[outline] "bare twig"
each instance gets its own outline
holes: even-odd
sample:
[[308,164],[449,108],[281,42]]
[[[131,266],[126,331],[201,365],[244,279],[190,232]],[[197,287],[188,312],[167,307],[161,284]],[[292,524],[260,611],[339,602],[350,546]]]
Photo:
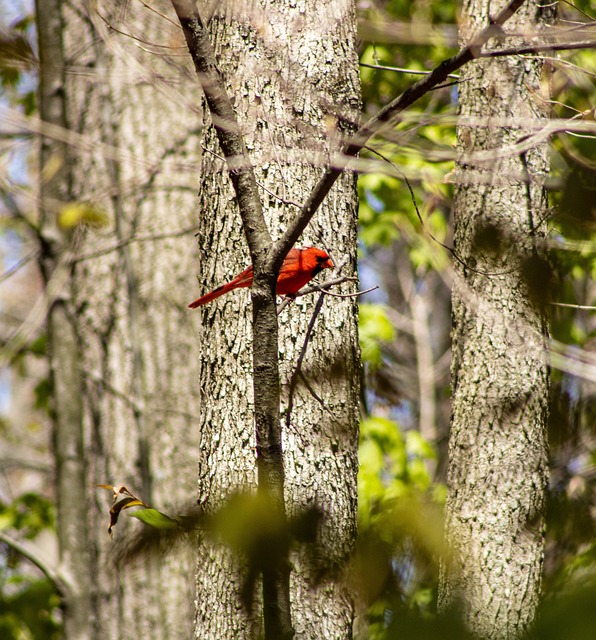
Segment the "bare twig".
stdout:
[[[288,204],[297,208],[301,209],[302,205],[295,201],[283,198],[266,187],[262,183],[257,182],[258,186],[262,189],[267,193],[278,200],[284,204]],[[209,153],[213,156],[225,163],[226,159],[212,150],[201,144],[202,151]]]
[[302,205],[295,201],[283,198],[283,197],[278,195],[266,187],[262,183],[257,182],[260,188],[283,204],[291,205],[301,210]]
[[[2,184],[3,188],[0,196],[11,215],[20,222],[24,223],[28,230],[32,232],[35,237],[39,240],[39,229],[33,221],[29,219],[18,203],[14,195],[15,190],[11,189],[12,185],[6,179],[6,187]],[[23,195],[31,196],[24,193]],[[3,179],[1,183],[5,182]]]
[[295,294],[294,294],[293,298],[301,297],[316,292],[321,292],[326,291],[329,287],[334,286],[341,284],[345,282],[358,282],[358,278],[349,276],[340,276],[326,281],[320,284],[315,284],[301,290]]
[[560,307],[571,308],[581,310],[585,310],[596,311],[596,306],[586,305],[582,305],[566,303],[556,302],[550,302],[551,305]]
[[[596,136],[596,124],[588,122],[582,123],[577,123],[577,127],[570,121],[583,114],[578,114],[565,124],[560,124],[557,122],[548,122],[537,132],[520,138],[516,143],[498,148],[466,154],[464,158],[464,162],[477,163],[492,163],[497,159],[516,156],[526,152],[544,142],[557,133],[568,133],[575,129],[580,131],[593,132]],[[461,124],[465,127],[465,122]]]
[[[419,70],[414,70],[405,68],[390,66],[375,64],[370,64],[359,62],[360,66],[373,69],[390,71],[413,75],[419,75],[423,76],[428,75],[431,71]],[[449,74],[448,77],[450,78],[459,79],[459,75],[455,74]]]
[[[359,278],[346,276],[339,276],[324,282],[320,285],[316,284],[302,289],[296,293],[285,297],[282,303],[278,307],[277,312],[278,317],[286,307],[297,298],[319,291],[323,291],[329,287],[348,282],[357,282]],[[321,242],[329,255],[336,266],[334,273],[340,274],[349,259],[347,255],[339,262],[335,260],[332,251],[324,240],[320,237]]]
[[314,328],[314,325],[324,303],[324,296],[322,292],[318,299],[309,322],[301,350],[294,370],[291,377],[288,395],[288,405],[286,413],[286,427],[289,428],[291,423],[291,416],[293,405],[294,393],[297,383],[298,378],[301,372],[302,363],[304,359],[311,334]]
[[97,10],[97,14],[110,30],[114,32],[136,41],[158,49],[169,49],[184,50],[184,47],[180,46],[176,46],[164,45],[148,41],[141,38],[132,34],[119,29],[116,27],[106,18]]
[[365,290],[361,290],[351,293],[341,294],[332,292],[328,290],[323,288],[322,286],[317,288],[319,290],[324,294],[330,296],[338,298],[345,298],[358,297],[375,290],[380,286],[376,285]]
[[311,395],[317,402],[321,407],[335,422],[339,422],[338,418],[333,412],[331,408],[327,406],[323,399],[319,396],[302,371],[301,370],[299,376],[302,381],[304,385]]
[[166,15],[142,0],[136,0],[146,8],[155,13],[163,19],[167,21],[171,24],[178,29],[181,29],[181,25],[172,20]]
[[[575,5],[574,3],[569,0],[558,0],[561,2],[567,5],[587,18],[592,21],[594,21],[594,17],[589,14],[585,12],[580,8]],[[557,2],[553,2],[554,5]],[[584,24],[586,23],[582,23],[580,24]]]
[[560,51],[571,50],[594,49],[596,46],[596,40],[591,41],[577,42],[564,42],[558,43],[533,45],[512,47],[505,49],[483,52],[478,57],[483,59],[487,58],[504,57],[512,55],[518,55],[536,53],[547,51]]
[[107,158],[111,158],[118,161],[140,165],[151,166],[151,162],[145,158],[112,146],[92,140],[87,134],[81,134],[52,123],[44,121],[37,117],[26,116],[14,109],[5,108],[1,109],[3,124],[28,132],[36,134],[77,147],[84,152],[102,154]]

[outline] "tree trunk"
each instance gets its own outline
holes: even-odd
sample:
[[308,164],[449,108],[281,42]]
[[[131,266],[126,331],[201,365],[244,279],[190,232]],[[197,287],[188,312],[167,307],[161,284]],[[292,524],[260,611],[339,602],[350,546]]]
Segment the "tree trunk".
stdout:
[[[115,531],[115,544],[107,535],[109,495],[94,488],[95,483],[123,484],[149,504],[174,515],[194,500],[196,478],[198,391],[193,381],[198,379],[198,364],[192,353],[199,319],[184,308],[193,290],[192,246],[198,155],[199,92],[191,85],[182,90],[180,80],[193,71],[180,63],[179,50],[185,45],[181,33],[165,18],[139,4],[101,3],[96,6],[81,0],[65,4],[65,54],[68,61],[67,88],[69,129],[85,137],[73,150],[72,199],[105,209],[111,221],[107,228],[86,230],[77,251],[74,286],[82,357],[85,440],[90,468],[84,485],[89,488],[90,511],[76,504],[80,520],[90,522],[94,613],[91,621],[95,639],[187,638],[192,636],[194,562],[190,546],[176,550],[155,550],[126,564],[114,565],[114,555],[125,535],[144,526],[122,514]],[[175,20],[169,2],[152,2],[152,7]]]
[[[317,165],[328,161],[329,153],[338,148],[341,132],[348,129],[339,116],[353,122],[359,106],[359,86],[355,45],[355,17],[352,3],[337,0],[325,7],[312,2],[301,9],[274,2],[252,2],[249,7],[230,4],[212,16],[210,26],[217,57],[251,154],[269,227],[276,239],[298,210],[291,202],[303,203],[320,174]],[[300,383],[294,393],[290,424],[283,432],[286,506],[289,517],[315,505],[325,514],[319,537],[322,558],[335,570],[342,564],[354,543],[356,510],[358,362],[355,300],[327,298],[311,339],[302,368],[307,384]],[[203,318],[200,337],[202,411],[200,421],[199,495],[206,510],[213,513],[236,491],[252,491],[257,483],[252,389],[250,298],[242,289],[221,298],[195,313]],[[201,175],[198,271],[200,275],[199,294],[231,278],[248,264],[249,257],[230,181],[211,127],[206,127]],[[261,614],[243,609],[240,601],[247,565],[222,546],[206,538],[200,541],[195,638],[248,638],[262,630]],[[348,592],[327,574],[319,583],[305,548],[292,554],[291,597],[292,618],[297,638],[350,638],[353,612]],[[348,256],[347,275],[353,275],[356,255],[356,193],[354,176],[346,174],[338,182],[306,232],[302,244],[321,246],[320,234],[339,261]],[[282,394],[282,423],[286,423],[290,382],[316,300],[311,296],[293,302],[279,317],[279,341]],[[354,291],[353,285],[342,285],[341,292]]]
[[[466,66],[460,86],[460,121],[458,136],[462,155],[458,166],[455,202],[455,249],[466,266],[456,263],[453,302],[452,411],[446,514],[446,533],[450,554],[443,568],[439,600],[442,608],[459,603],[470,630],[482,638],[507,639],[520,637],[534,619],[540,591],[543,554],[545,492],[547,483],[547,419],[549,384],[546,345],[548,330],[543,295],[548,270],[542,246],[546,233],[547,195],[542,185],[549,172],[547,144],[535,145],[524,154],[499,154],[499,149],[520,141],[546,114],[540,91],[541,61],[529,58],[511,57],[478,61]],[[466,0],[462,16],[462,38],[467,41],[495,9],[487,0]],[[538,30],[546,24],[548,9],[541,9],[536,2],[527,2],[506,25],[515,32]],[[476,162],[471,155],[484,152],[490,161]],[[506,40],[495,43],[500,49]]]
[[[55,461],[55,476],[59,571],[65,579],[62,587],[63,633],[68,640],[85,640],[89,638],[90,598],[89,546],[87,520],[79,513],[86,496],[86,463],[83,448],[81,377],[81,358],[75,313],[72,302],[70,257],[73,246],[73,236],[57,223],[60,210],[68,203],[70,195],[70,157],[66,143],[43,136],[40,146],[40,230],[41,242],[40,267],[44,278],[47,303],[47,335],[53,403],[51,410],[53,421],[53,450]],[[36,4],[40,66],[39,77],[39,105],[40,119],[51,126],[66,127],[65,82],[65,62],[62,47],[61,0],[45,0]]]

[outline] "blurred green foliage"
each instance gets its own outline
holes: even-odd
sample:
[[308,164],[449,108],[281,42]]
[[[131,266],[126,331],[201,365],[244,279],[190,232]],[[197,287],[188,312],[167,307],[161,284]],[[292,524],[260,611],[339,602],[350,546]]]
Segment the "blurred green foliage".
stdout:
[[[59,611],[60,601],[54,585],[45,577],[40,578],[38,572],[13,548],[0,540],[0,637],[4,640],[21,640],[28,638],[43,640],[58,640],[61,629]],[[54,528],[54,506],[52,501],[36,493],[26,493],[19,496],[10,503],[0,502],[0,531],[19,539],[35,540],[42,531]]]
[[37,61],[31,42],[31,30],[33,23],[33,14],[28,14],[15,21],[8,29],[3,29],[0,23],[0,84],[3,94],[7,96],[12,104],[21,108],[26,115],[30,115],[36,110],[36,91],[34,86],[23,81],[27,74],[36,73]]
[[406,498],[421,495],[427,491],[431,484],[431,478],[425,465],[427,461],[436,459],[436,453],[432,446],[422,438],[419,432],[413,430],[402,434],[398,423],[387,418],[373,416],[362,420],[359,450],[360,467],[359,480],[359,512],[361,525],[367,527],[383,518],[390,507]]
[[[0,639],[5,640],[58,640],[61,636],[60,600],[54,585],[36,568],[8,543],[0,539]],[[37,109],[36,90],[37,64],[33,13],[23,14],[10,24],[5,24],[6,16],[27,8],[27,3],[12,6],[7,12],[6,2],[1,2],[2,15],[0,29],[0,91],[3,104],[19,111],[26,116],[33,115]],[[24,150],[28,143],[29,133],[13,134],[8,126],[0,150],[0,158],[6,171],[0,182],[0,197],[2,204],[2,233],[8,237],[7,244],[13,247],[17,238],[25,244],[31,239],[29,235],[34,225],[29,206],[25,206],[27,213],[22,215],[23,197],[10,190],[15,183],[27,193],[26,174],[27,157]],[[9,501],[0,499],[0,532],[9,538],[35,545],[41,533],[54,530],[54,501],[39,493],[26,492]],[[27,355],[45,356],[45,336],[41,335],[19,352],[12,365],[14,373],[25,378],[30,374],[26,360]],[[41,379],[35,390],[35,407],[47,409],[49,386],[47,379]]]
[[0,594],[0,637],[4,640],[58,640],[61,636],[61,626],[57,611],[59,604],[59,599],[53,587],[47,579],[32,579],[22,575],[7,577],[0,572],[1,589]]
[[[427,290],[434,307],[447,304],[443,296],[432,297],[430,274],[442,277],[452,257],[430,237],[450,246],[450,215],[456,140],[457,86],[432,91],[385,136],[369,143],[375,151],[364,150],[361,155],[373,164],[359,177],[361,270],[368,286],[380,282],[383,287],[383,304],[361,303],[361,350],[366,369],[365,395],[373,413],[362,420],[359,487],[360,539],[355,571],[367,603],[370,637],[465,638],[456,612],[444,618],[433,613],[437,586],[437,562],[442,552],[440,539],[426,540],[428,530],[440,531],[440,507],[445,495],[441,469],[445,469],[446,446],[432,447],[417,431],[398,423],[417,420],[417,402],[407,390],[410,381],[416,384],[416,357],[409,328],[408,296]],[[596,398],[595,387],[560,371],[553,370],[550,430],[552,478],[548,501],[544,608],[532,638],[589,638],[596,628],[593,578],[596,566],[593,540],[596,534],[596,458],[594,434]],[[555,306],[551,302],[596,306],[596,141],[593,136],[562,135],[551,139],[552,165],[549,187],[552,211],[548,261],[523,265],[527,284],[551,316],[553,338],[574,348],[578,358],[596,343],[594,310]],[[409,86],[419,77],[377,66],[428,70],[455,52],[456,3],[390,1],[364,5],[361,29],[361,75],[366,113],[371,114]],[[553,117],[594,121],[596,52],[592,49],[544,55],[544,87],[552,99],[546,104]],[[593,2],[581,0],[572,4],[558,3],[561,28],[579,22],[594,24]],[[434,516],[422,528],[414,525],[431,504]],[[447,417],[438,426],[438,443],[447,441]],[[436,389],[437,398],[448,396],[447,384]],[[419,440],[418,454],[414,456],[413,433]],[[384,408],[383,418],[375,414],[375,406]],[[440,317],[449,318],[448,307]]]
[[[367,606],[370,638],[377,640],[396,637],[462,639],[468,637],[455,611],[438,617],[435,612],[439,560],[443,553],[441,513],[446,490],[438,471],[446,450],[425,440],[416,429],[404,428],[402,417],[416,416],[417,407],[404,403],[364,417],[361,425],[359,491],[359,541],[351,566],[351,578]],[[414,290],[430,289],[429,274],[442,278],[451,257],[429,234],[449,246],[449,219],[453,187],[449,177],[454,165],[457,88],[454,84],[431,92],[408,112],[386,139],[371,142],[375,151],[363,150],[362,157],[374,164],[360,176],[360,241],[365,265],[369,259],[390,289],[397,275],[375,258],[391,251],[408,259]],[[578,640],[593,638],[595,626],[595,479],[596,457],[593,438],[595,395],[569,376],[554,371],[551,427],[553,482],[549,497],[545,597],[542,614],[530,638]],[[594,305],[596,226],[596,146],[593,138],[561,135],[552,140],[553,163],[551,197],[553,208],[550,257],[558,300],[568,303]],[[433,0],[392,0],[360,4],[361,63],[428,71],[457,50],[456,22],[458,3]],[[33,577],[26,562],[3,544],[0,572],[0,638],[57,638],[57,597],[49,582]],[[549,107],[554,117],[593,119],[596,90],[593,75],[596,53],[589,50],[561,53],[546,60],[545,79],[552,97]],[[249,554],[264,550],[263,535],[311,542],[316,514],[305,514],[290,532],[264,517],[255,519],[255,513],[267,514],[262,506],[237,497],[220,515],[214,528],[231,545]],[[0,37],[0,82],[5,99],[28,115],[36,110],[35,90],[28,81],[34,76],[36,61],[31,38],[32,17],[27,14]],[[401,366],[409,365],[404,327],[397,328],[390,304],[397,298],[389,290],[387,304],[363,303],[360,308],[360,337],[363,361],[369,371],[382,372],[390,358]],[[0,529],[15,531],[28,540],[54,525],[51,502],[37,494],[26,494],[0,507]],[[365,112],[371,114],[408,87],[418,76],[382,68],[360,67]],[[554,306],[552,332],[559,341],[582,349],[594,342],[596,330],[588,311]],[[105,214],[89,205],[75,204],[62,211],[60,223],[69,228],[82,224],[105,224]],[[134,515],[155,530],[172,529],[174,519],[148,507]],[[593,13],[591,0],[574,0],[575,7],[559,4],[560,16],[566,20],[582,20],[582,13]],[[49,400],[49,383],[42,379],[35,391],[37,407],[46,408]],[[31,345],[31,352],[44,355],[44,338]],[[368,392],[379,397],[383,391],[369,380]],[[437,386],[437,396],[447,396],[446,383]],[[413,369],[405,377],[417,379]],[[436,297],[436,305],[449,303]]]
[[431,470],[436,459],[436,450],[413,429],[403,434],[398,422],[385,417],[373,416],[362,420],[359,449],[360,463],[359,484],[359,537],[352,565],[352,580],[363,601],[368,605],[368,613],[370,637],[376,639],[390,637],[391,622],[396,615],[401,619],[405,610],[412,619],[419,617],[420,621],[432,614],[435,604],[438,561],[443,552],[441,507],[444,497],[444,486],[432,481]]
[[363,364],[367,364],[373,368],[381,366],[382,360],[382,343],[392,341],[395,336],[395,329],[393,325],[387,317],[386,311],[382,305],[363,303],[359,309],[359,337]]
[[39,533],[45,529],[54,527],[54,502],[36,493],[24,493],[9,503],[0,502],[0,530],[12,529],[20,531],[21,537],[28,539],[34,539]]

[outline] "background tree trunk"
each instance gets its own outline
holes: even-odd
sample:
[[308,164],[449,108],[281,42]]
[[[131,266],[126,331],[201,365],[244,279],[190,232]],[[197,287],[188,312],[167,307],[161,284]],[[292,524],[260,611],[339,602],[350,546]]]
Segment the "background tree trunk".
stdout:
[[[88,521],[80,515],[81,505],[85,503],[86,467],[83,451],[81,361],[76,319],[72,302],[70,257],[73,249],[73,234],[57,224],[60,210],[68,203],[70,195],[70,157],[67,145],[60,141],[43,137],[40,146],[40,175],[45,177],[40,181],[40,232],[41,240],[40,267],[43,275],[47,300],[47,339],[53,402],[51,409],[53,424],[52,438],[55,467],[56,504],[59,572],[66,577],[62,586],[63,624],[64,637],[70,640],[90,639],[89,621],[91,612],[90,592]],[[66,127],[65,82],[65,63],[62,42],[63,25],[59,0],[36,3],[40,68],[39,77],[39,118],[51,126]]]
[[[359,106],[359,85],[355,41],[355,17],[353,3],[339,0],[324,6],[312,2],[299,9],[273,2],[254,2],[241,7],[233,2],[216,12],[210,22],[216,54],[252,156],[272,236],[276,239],[297,210],[290,202],[302,203],[320,175],[317,163],[327,162],[330,151],[338,149],[341,132],[347,129],[338,115],[352,122]],[[302,365],[308,385],[299,384],[294,395],[290,426],[283,431],[287,511],[290,516],[315,505],[325,513],[319,540],[323,559],[337,569],[352,548],[356,527],[358,356],[355,300],[327,298]],[[226,296],[202,309],[200,383],[202,399],[199,487],[200,501],[208,511],[215,511],[232,493],[255,488],[256,470],[251,374],[250,310],[248,293],[241,291]],[[212,128],[206,129],[201,177],[198,270],[201,293],[230,278],[247,265],[249,258],[229,179]],[[262,623],[256,607],[252,614],[242,610],[239,599],[245,575],[241,562],[225,548],[205,538],[200,544],[195,638],[243,638],[259,632]],[[348,593],[336,581],[325,578],[315,585],[316,573],[304,550],[295,552],[291,580],[293,621],[297,638],[349,638],[354,614]],[[319,235],[328,243],[338,261],[348,257],[347,275],[355,268],[357,198],[354,175],[345,175],[339,180],[305,234],[303,245],[321,245]],[[289,384],[314,306],[313,296],[299,299],[280,315],[280,360],[283,403],[282,423],[287,413]],[[355,287],[344,285],[341,292],[353,291]]]
[[[109,495],[94,488],[95,483],[123,484],[142,499],[170,513],[178,513],[173,505],[192,502],[196,484],[198,389],[198,362],[192,355],[198,319],[184,308],[192,293],[192,241],[198,156],[199,93],[192,82],[181,91],[179,82],[191,71],[174,56],[184,44],[181,32],[165,18],[139,4],[101,3],[95,7],[81,0],[64,5],[67,112],[68,128],[84,136],[84,144],[73,148],[72,199],[105,209],[110,219],[109,228],[86,230],[78,248],[74,282],[76,311],[82,358],[85,440],[89,469],[85,484],[89,489],[90,510],[74,503],[79,520],[90,522],[93,585],[94,631],[96,639],[187,638],[192,635],[194,562],[190,547],[177,553],[160,554],[154,552],[125,565],[112,563],[118,545],[111,542],[107,534]],[[143,526],[123,515],[115,531],[116,543],[122,534]],[[162,13],[172,15],[171,6],[166,1],[151,4]]]
[[[540,90],[541,61],[520,56],[472,62],[464,70],[459,96],[461,120],[458,133],[462,155],[457,172],[458,185],[455,198],[455,248],[467,267],[457,263],[453,294],[452,414],[445,530],[451,554],[441,580],[440,603],[444,608],[461,599],[465,618],[471,630],[482,638],[518,638],[534,619],[540,591],[543,556],[543,522],[547,476],[547,419],[549,384],[546,347],[547,323],[541,292],[547,289],[543,242],[546,234],[547,196],[542,184],[549,171],[547,145],[534,146],[526,154],[498,156],[499,148],[518,142],[546,113]],[[496,8],[485,0],[466,0],[462,16],[462,37],[466,42]],[[534,2],[527,2],[506,25],[513,31],[529,33],[546,25],[547,14]],[[489,162],[475,162],[470,155],[491,149]],[[480,127],[466,126],[466,118],[480,119]]]

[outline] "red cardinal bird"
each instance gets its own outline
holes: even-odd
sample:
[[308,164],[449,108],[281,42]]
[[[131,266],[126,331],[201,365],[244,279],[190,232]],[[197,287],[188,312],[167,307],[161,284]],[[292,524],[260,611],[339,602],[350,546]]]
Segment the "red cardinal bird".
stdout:
[[[280,269],[277,282],[277,295],[295,294],[325,268],[333,268],[333,264],[328,254],[323,250],[312,247],[307,247],[303,249],[291,249],[285,259]],[[253,278],[253,268],[250,266],[229,282],[220,286],[189,304],[189,308],[194,308],[204,305],[234,289],[252,286]]]

